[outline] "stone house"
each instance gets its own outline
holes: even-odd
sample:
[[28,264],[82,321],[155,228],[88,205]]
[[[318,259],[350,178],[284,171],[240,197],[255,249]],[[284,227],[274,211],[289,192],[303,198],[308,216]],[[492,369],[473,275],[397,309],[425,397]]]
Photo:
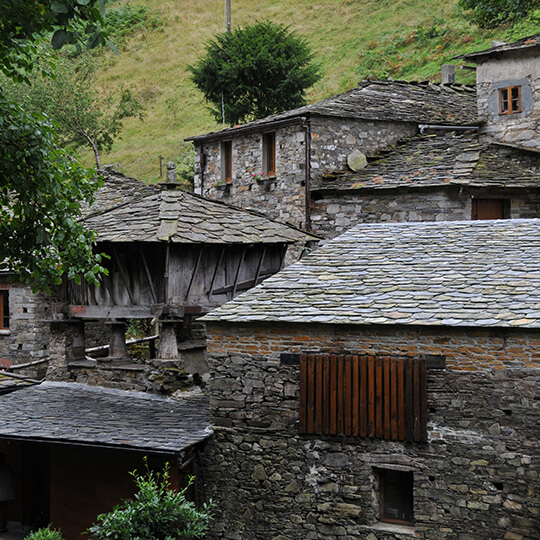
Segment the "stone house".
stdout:
[[[540,86],[538,74],[540,39],[537,35],[509,44],[499,44],[488,50],[459,57],[467,62],[477,62],[477,99],[473,88],[452,84],[453,74],[447,69],[446,84],[410,83],[399,81],[364,81],[355,89],[312,105],[218,132],[191,138],[197,148],[195,187],[209,196],[247,207],[252,206],[282,220],[288,220],[330,239],[360,222],[516,218],[539,217],[537,185],[538,173]],[[272,156],[270,170],[267,165],[267,155]]]
[[459,130],[476,125],[477,119],[474,87],[451,84],[416,83],[401,81],[363,81],[355,89],[310,105],[221,131],[186,139],[194,142],[196,154],[195,165],[195,191],[210,197],[263,211],[271,217],[310,230],[311,226],[311,187],[324,173],[346,169],[348,157],[360,153],[360,159],[375,157],[401,139],[418,134],[422,126],[445,125]]
[[206,317],[208,354],[212,373],[210,392],[214,437],[204,457],[211,495],[219,506],[212,538],[315,539],[361,538],[370,540],[405,539],[536,539],[540,529],[539,434],[540,342],[540,219],[489,221],[360,224]]

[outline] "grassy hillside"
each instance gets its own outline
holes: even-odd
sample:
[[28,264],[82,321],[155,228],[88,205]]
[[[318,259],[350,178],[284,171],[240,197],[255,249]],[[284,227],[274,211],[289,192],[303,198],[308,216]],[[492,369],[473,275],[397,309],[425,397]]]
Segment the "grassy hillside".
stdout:
[[[312,102],[351,88],[362,78],[426,79],[440,81],[440,65],[451,61],[451,56],[487,47],[492,39],[510,40],[538,31],[530,26],[485,33],[469,25],[456,9],[456,0],[319,0],[316,4],[309,0],[232,0],[232,26],[241,26],[257,20],[271,20],[288,25],[309,42],[323,74],[322,80],[307,93],[308,102]],[[110,52],[103,53],[103,68],[98,81],[103,88],[121,84],[132,86],[146,104],[145,121],[127,120],[122,136],[110,154],[103,156],[102,163],[120,163],[124,173],[148,182],[159,181],[159,158],[177,161],[185,147],[184,138],[220,128],[208,112],[201,94],[190,81],[187,67],[203,54],[205,44],[215,33],[223,31],[224,0],[130,0],[132,6],[146,5],[149,9],[147,28],[136,30],[121,42],[121,54],[117,56]],[[474,73],[464,70],[457,73],[457,82],[474,82]],[[88,154],[85,159],[90,165],[92,157]]]

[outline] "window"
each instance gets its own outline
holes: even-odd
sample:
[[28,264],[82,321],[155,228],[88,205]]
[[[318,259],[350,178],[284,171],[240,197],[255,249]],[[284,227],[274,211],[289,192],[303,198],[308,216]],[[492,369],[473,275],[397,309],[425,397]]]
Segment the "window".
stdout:
[[9,320],[9,290],[0,290],[0,329],[4,330],[9,328],[10,321]]
[[521,111],[521,86],[514,86],[499,89],[499,94],[500,114],[502,115],[520,113]]
[[472,199],[471,212],[471,220],[478,220],[504,219],[507,214],[507,201],[503,199]]
[[344,355],[300,355],[300,434],[342,435],[377,438],[389,440],[427,442],[427,404],[426,359],[420,359]]
[[389,469],[378,469],[379,487],[380,521],[394,523],[410,525],[414,524],[413,501],[413,473],[410,471],[401,471]]
[[263,135],[263,168],[266,176],[275,176],[275,133],[267,133]]
[[222,177],[222,181],[226,183],[232,182],[232,141],[227,141],[222,143],[221,148],[221,159]]

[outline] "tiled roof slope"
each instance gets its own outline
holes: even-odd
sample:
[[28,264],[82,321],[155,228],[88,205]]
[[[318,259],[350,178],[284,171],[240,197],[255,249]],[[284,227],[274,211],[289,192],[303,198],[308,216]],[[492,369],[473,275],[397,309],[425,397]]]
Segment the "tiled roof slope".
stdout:
[[177,452],[204,440],[211,435],[208,402],[203,399],[179,401],[141,393],[113,390],[73,383],[45,382],[39,385],[17,391],[0,397],[2,420],[0,424],[0,437],[76,443],[144,449],[150,451],[164,451]]
[[162,190],[101,213],[90,216],[83,221],[86,227],[97,232],[97,241],[128,242],[151,242],[168,241],[178,243],[237,244],[267,243],[293,243],[297,241],[315,240],[315,238],[297,229],[271,220],[256,213],[242,210],[220,202],[214,201],[180,190]]
[[90,207],[86,204],[83,204],[83,216],[87,216],[99,213],[124,203],[142,198],[157,191],[157,187],[145,184],[137,179],[128,177],[116,172],[99,171],[103,178],[103,186],[98,189],[95,195],[94,203]]
[[458,56],[455,58],[461,58],[474,61],[483,59],[481,57],[486,57],[504,52],[525,49],[536,47],[540,47],[540,33],[534,35],[522,38],[514,42],[500,45],[484,50]]
[[262,321],[351,324],[474,326],[479,327],[519,327],[540,328],[540,220],[500,220],[486,221],[363,224],[334,239],[297,263],[286,268],[263,283],[207,315],[204,320],[245,322]]
[[387,189],[400,187],[417,188],[451,185],[482,187],[540,187],[540,156],[529,152],[523,152],[512,148],[486,144],[479,144],[476,137],[463,136],[445,137],[420,135],[396,146],[389,155],[371,163],[364,169],[356,173],[346,172],[324,176],[312,185],[312,191],[338,191],[376,189]]
[[237,132],[262,127],[266,124],[299,117],[318,116],[339,117],[372,121],[398,121],[431,124],[462,125],[474,125],[477,121],[476,87],[461,85],[445,85],[426,82],[388,81],[361,81],[357,87],[349,91],[300,108],[269,116],[241,126],[186,139],[195,141],[209,138],[231,136]]

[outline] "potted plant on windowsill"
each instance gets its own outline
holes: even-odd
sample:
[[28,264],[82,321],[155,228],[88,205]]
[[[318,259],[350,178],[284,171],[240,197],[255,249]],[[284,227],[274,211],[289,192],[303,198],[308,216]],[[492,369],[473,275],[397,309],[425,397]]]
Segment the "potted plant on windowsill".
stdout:
[[212,182],[211,187],[216,189],[225,193],[229,193],[230,189],[231,183],[225,183],[221,181],[215,181],[217,182]]

